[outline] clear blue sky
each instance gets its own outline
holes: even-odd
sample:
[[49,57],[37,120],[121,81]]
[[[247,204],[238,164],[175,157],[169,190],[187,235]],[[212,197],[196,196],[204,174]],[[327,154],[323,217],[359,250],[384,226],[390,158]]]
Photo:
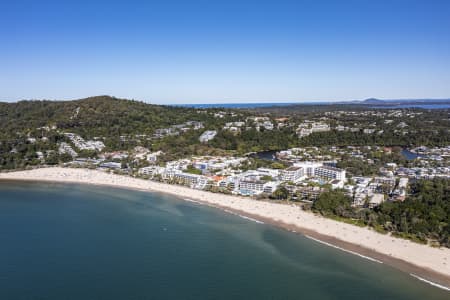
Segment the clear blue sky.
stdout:
[[0,5],[0,100],[39,99],[71,99],[103,94],[149,101],[156,103],[260,102],[362,99],[372,97],[391,99],[406,98],[450,98],[450,1],[376,0],[247,1],[243,0],[203,1],[83,1],[41,1],[1,0]]

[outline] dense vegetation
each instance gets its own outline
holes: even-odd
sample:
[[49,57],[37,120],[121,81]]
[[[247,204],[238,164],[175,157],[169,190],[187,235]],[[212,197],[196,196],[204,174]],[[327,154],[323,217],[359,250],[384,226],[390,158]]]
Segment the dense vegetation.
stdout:
[[253,129],[244,131],[240,134],[234,134],[230,132],[224,131],[219,132],[215,139],[211,141],[210,145],[217,148],[231,150],[235,150],[239,153],[254,152],[268,150],[276,150],[287,149],[298,145],[298,138],[295,133],[287,129],[283,130],[266,130],[262,129],[259,131]]
[[99,96],[73,101],[22,101],[15,103],[0,103],[0,125],[4,131],[3,136],[9,133],[9,137],[14,138],[17,131],[30,130],[49,125],[55,125],[59,128],[78,133],[87,138],[91,138],[95,136],[117,136],[132,134],[151,134],[154,129],[168,126],[186,121],[194,114],[199,117],[193,109],[188,108],[153,105],[137,101],[119,99],[107,96]]
[[[166,154],[160,159],[170,160],[193,155],[218,155],[229,154],[242,155],[246,153],[268,150],[282,150],[294,147],[309,146],[345,146],[349,145],[406,146],[414,145],[443,146],[450,144],[450,122],[448,110],[428,112],[424,110],[405,110],[415,115],[407,119],[408,127],[404,131],[390,124],[386,124],[384,118],[377,117],[376,113],[383,113],[387,110],[378,110],[356,105],[303,105],[240,110],[218,109],[201,109],[155,105],[132,100],[127,100],[106,96],[100,96],[72,101],[22,101],[15,103],[0,103],[0,169],[22,168],[40,163],[36,155],[37,151],[46,153],[57,150],[57,143],[68,140],[64,137],[63,132],[71,132],[79,134],[86,139],[98,138],[106,144],[106,151],[129,150],[141,145],[153,151],[161,150]],[[300,139],[296,133],[297,125],[307,120],[322,120],[327,111],[326,121],[333,129],[337,124],[350,127],[357,126],[362,129],[374,123],[378,131],[375,135],[361,132],[337,131],[317,132]],[[232,132],[222,129],[226,122],[245,121],[251,116],[267,116],[274,125],[274,130],[257,129],[251,121],[247,121],[245,127],[237,132]],[[380,158],[374,157],[375,164],[368,165],[359,160],[350,158],[341,160],[339,167],[352,169],[351,173],[364,175],[373,174],[383,162]],[[203,123],[204,129],[183,132],[178,135],[170,135],[163,138],[153,138],[156,129],[165,128],[188,121],[198,121]],[[208,143],[200,143],[199,136],[205,130],[218,130],[216,137]],[[45,160],[46,164],[66,161],[68,157],[53,153]],[[276,116],[288,116],[288,122],[278,129]],[[95,153],[81,153],[81,156],[97,155]],[[350,111],[356,114],[342,114],[341,111]],[[36,142],[29,142],[28,137],[36,138]],[[226,112],[220,117],[216,116],[216,112]],[[375,114],[359,114],[368,110]],[[54,126],[55,130],[43,129]],[[395,119],[397,124],[404,119]],[[43,142],[42,137],[49,139]]]
[[[405,134],[399,132],[395,132],[395,129],[387,129],[381,134],[365,134],[361,132],[337,132],[335,131],[315,133],[300,140],[299,144],[302,146],[316,145],[314,146],[345,146],[349,145],[358,146],[374,145],[383,146],[408,146],[419,145],[442,146],[446,146],[449,142],[449,135],[448,128],[442,128],[429,127]],[[424,125],[417,125],[421,127]]]
[[[190,154],[218,154],[220,149],[212,149],[206,145],[202,145],[198,140],[201,130],[188,132],[179,136],[172,136],[162,139],[152,139],[156,129],[163,128],[193,120],[202,122],[206,128],[213,128],[218,125],[212,114],[198,113],[194,108],[188,108],[156,105],[130,100],[125,100],[107,96],[99,96],[73,101],[22,101],[15,103],[0,103],[0,126],[2,130],[0,134],[0,168],[7,169],[21,168],[40,163],[36,155],[36,151],[48,152],[57,150],[57,143],[68,140],[64,137],[63,132],[72,132],[80,135],[86,139],[100,138],[105,144],[107,151],[124,150],[132,149],[136,146],[143,146],[155,150],[162,150],[168,153],[168,159]],[[45,164],[57,163],[64,161],[68,158],[53,152]],[[36,138],[36,142],[29,142],[28,137]],[[41,140],[42,136],[48,139],[45,141]],[[48,130],[54,126],[55,130]]]
[[329,217],[340,218],[358,224],[371,226],[381,232],[391,232],[395,235],[421,242],[431,241],[450,248],[450,180],[446,179],[434,179],[432,180],[421,180],[412,184],[410,190],[411,193],[404,202],[385,202],[374,209],[356,209],[351,207],[351,199],[342,192],[336,191],[322,193],[319,198],[313,205],[313,210]]

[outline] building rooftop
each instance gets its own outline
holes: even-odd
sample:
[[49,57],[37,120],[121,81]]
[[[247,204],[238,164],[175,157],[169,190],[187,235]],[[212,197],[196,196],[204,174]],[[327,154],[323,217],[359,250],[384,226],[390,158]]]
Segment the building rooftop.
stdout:
[[287,171],[296,171],[303,168],[296,166],[290,166],[292,167],[288,167],[288,168],[284,170]]

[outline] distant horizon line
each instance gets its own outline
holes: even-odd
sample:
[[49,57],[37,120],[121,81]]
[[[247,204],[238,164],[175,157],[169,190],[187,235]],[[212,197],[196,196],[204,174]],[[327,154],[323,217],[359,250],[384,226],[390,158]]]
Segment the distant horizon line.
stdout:
[[396,102],[418,101],[416,102],[423,101],[450,101],[450,97],[448,98],[401,98],[397,99],[379,98],[370,98],[359,100],[361,99],[343,100],[316,100],[282,101],[252,101],[230,102],[202,102],[170,103],[165,105],[197,105],[220,104],[300,104],[331,103],[359,103],[363,102],[367,100],[377,100],[385,102]]
[[49,99],[43,98],[39,99],[35,99],[5,100],[0,100],[3,103],[17,103],[23,101],[74,101],[98,97],[109,97],[118,99],[138,101],[150,104],[159,105],[181,106],[192,105],[218,105],[225,104],[223,105],[236,104],[315,104],[320,103],[324,104],[341,103],[360,103],[369,100],[384,102],[392,102],[399,101],[397,102],[418,101],[450,101],[450,98],[379,98],[371,97],[363,99],[330,100],[285,100],[279,101],[275,100],[271,101],[264,100],[260,101],[256,100],[246,100],[238,101],[222,102],[223,100],[203,102],[202,101],[196,102],[165,102],[161,100],[162,102],[150,100],[142,100],[135,98],[130,98],[107,95],[96,95],[86,97],[71,99]]

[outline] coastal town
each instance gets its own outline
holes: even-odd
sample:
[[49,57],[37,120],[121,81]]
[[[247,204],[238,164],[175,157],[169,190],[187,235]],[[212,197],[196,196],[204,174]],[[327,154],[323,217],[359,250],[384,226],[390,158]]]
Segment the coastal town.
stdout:
[[[373,207],[385,201],[403,201],[406,195],[409,180],[428,179],[437,177],[450,178],[450,169],[449,165],[432,167],[427,165],[431,162],[446,160],[450,159],[450,147],[438,149],[411,149],[419,156],[415,158],[423,167],[406,167],[390,162],[379,168],[378,174],[371,176],[349,176],[345,169],[335,167],[339,164],[334,155],[306,155],[313,151],[320,154],[319,148],[310,149],[296,148],[275,152],[270,166],[253,169],[248,169],[251,158],[247,157],[221,157],[207,156],[199,157],[195,156],[178,160],[159,163],[158,158],[163,152],[152,152],[142,147],[136,147],[132,152],[126,152],[106,153],[97,159],[76,158],[65,165],[72,166],[94,167],[105,170],[113,170],[118,173],[122,173],[158,181],[183,185],[196,189],[261,198],[289,199],[308,202],[317,199],[321,192],[331,189],[344,189],[353,200],[352,206],[361,207]],[[332,152],[342,155],[349,153],[352,157],[365,158],[354,146],[346,149],[331,149]],[[119,161],[131,159],[137,165],[148,165],[135,169],[130,168]],[[287,194],[275,196],[277,191],[285,190]],[[313,158],[315,160],[304,160],[304,156]],[[370,164],[370,158],[364,161]],[[390,151],[388,148],[380,151]]]
[[[196,110],[198,116],[210,115],[217,122],[213,128],[198,120],[190,120],[154,130],[152,134],[141,133],[118,136],[121,143],[139,143],[143,144],[126,150],[115,150],[105,145],[105,136],[92,136],[88,139],[76,133],[60,129],[54,124],[36,128],[34,137],[29,131],[25,142],[32,145],[49,143],[47,135],[56,134],[62,137],[54,150],[36,151],[33,159],[39,164],[46,165],[53,154],[63,158],[65,167],[84,167],[133,176],[212,192],[237,195],[260,199],[287,200],[312,203],[325,191],[342,190],[352,201],[351,206],[358,208],[373,208],[386,201],[405,201],[410,183],[421,179],[450,178],[450,147],[395,147],[371,145],[363,146],[306,146],[278,150],[249,152],[239,155],[230,151],[221,155],[191,155],[173,160],[168,159],[165,151],[152,149],[159,140],[180,137],[191,132],[198,136],[198,142],[206,146],[214,142],[219,134],[230,134],[237,137],[245,132],[255,132],[289,131],[294,133],[299,141],[321,133],[339,134],[347,132],[353,134],[381,136],[387,129],[401,136],[411,134],[409,123],[425,114],[419,110],[337,110],[311,115],[306,119],[287,115],[283,117],[264,114],[253,116],[243,112],[226,110]],[[78,106],[70,119],[78,118],[81,110]],[[17,146],[12,148],[11,153],[17,152]]]
[[[24,120],[3,118],[5,130],[0,135],[0,169],[1,173],[42,168],[61,167],[75,169],[95,170],[104,174],[114,174],[160,184],[208,193],[212,197],[227,196],[273,203],[294,204],[314,213],[360,226],[367,226],[383,234],[387,233],[417,242],[440,246],[450,246],[450,237],[447,233],[447,187],[450,177],[449,110],[432,110],[409,108],[372,108],[372,104],[356,105],[299,105],[246,109],[158,106],[136,101],[101,96],[74,101],[47,104],[41,107],[39,102],[24,102],[8,106],[12,113],[21,112]],[[45,110],[41,113],[51,118],[35,119],[30,106]]]
[[43,1],[1,1],[0,99],[0,300],[31,299],[138,299],[229,300],[268,299],[359,300],[450,299],[450,0],[366,1],[344,0],[240,1]]

